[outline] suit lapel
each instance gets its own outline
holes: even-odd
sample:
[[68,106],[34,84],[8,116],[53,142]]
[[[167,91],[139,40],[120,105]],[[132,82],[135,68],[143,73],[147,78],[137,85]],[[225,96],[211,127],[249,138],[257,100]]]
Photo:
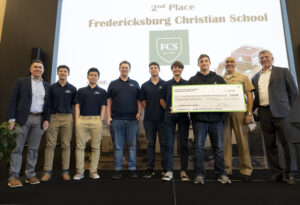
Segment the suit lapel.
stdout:
[[31,81],[31,77],[30,77],[28,78],[27,79],[27,83],[26,84],[28,93],[31,94],[28,96],[32,96],[32,88]]
[[48,91],[46,83],[43,81],[41,82],[43,82],[43,86],[45,91],[45,99],[47,99],[48,95]]
[[272,68],[270,77],[269,86],[273,81],[275,75],[276,77],[277,68],[274,66],[272,66]]
[[253,82],[256,89],[258,89],[258,82],[260,77],[260,73],[257,73],[255,77]]

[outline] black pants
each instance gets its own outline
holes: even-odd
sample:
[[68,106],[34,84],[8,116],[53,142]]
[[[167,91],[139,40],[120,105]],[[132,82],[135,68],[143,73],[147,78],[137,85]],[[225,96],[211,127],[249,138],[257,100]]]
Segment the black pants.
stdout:
[[291,134],[291,127],[290,123],[289,118],[274,118],[269,107],[259,107],[258,114],[259,112],[260,123],[263,134],[265,145],[266,153],[268,161],[269,167],[274,173],[282,174],[284,170],[280,165],[279,158],[278,148],[276,142],[276,137],[277,135],[282,147],[284,152],[285,164],[285,171],[287,175],[293,174],[297,172],[297,166],[294,166],[295,163],[292,163],[292,160],[296,158],[290,153],[294,153],[291,149],[293,149],[291,143],[289,142],[289,138]]

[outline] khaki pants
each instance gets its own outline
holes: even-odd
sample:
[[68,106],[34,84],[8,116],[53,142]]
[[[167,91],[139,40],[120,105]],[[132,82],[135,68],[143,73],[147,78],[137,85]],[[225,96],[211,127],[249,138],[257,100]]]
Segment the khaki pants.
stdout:
[[67,170],[69,169],[70,159],[70,143],[72,136],[73,122],[73,118],[72,114],[67,114],[55,113],[57,114],[52,114],[50,117],[50,122],[49,127],[46,133],[46,139],[47,141],[45,153],[45,158],[44,171],[48,171],[52,170],[54,153],[54,152],[56,146],[57,140],[57,138],[60,131],[61,137],[62,159],[62,168],[63,170]]
[[80,116],[77,122],[76,123],[76,165],[77,173],[81,173],[81,175],[84,171],[84,154],[87,140],[91,137],[91,145],[92,151],[90,167],[90,173],[98,172],[97,171],[97,169],[100,156],[101,134],[102,136],[102,122],[100,118],[100,116]]
[[240,173],[244,175],[251,175],[253,169],[252,166],[250,156],[248,141],[248,135],[249,129],[248,125],[244,123],[245,113],[243,112],[239,112],[235,113],[230,113],[230,117],[229,117],[225,120],[224,127],[224,136],[223,145],[224,153],[225,169],[227,174],[232,174],[232,129],[233,129],[238,146],[239,151],[239,155]]

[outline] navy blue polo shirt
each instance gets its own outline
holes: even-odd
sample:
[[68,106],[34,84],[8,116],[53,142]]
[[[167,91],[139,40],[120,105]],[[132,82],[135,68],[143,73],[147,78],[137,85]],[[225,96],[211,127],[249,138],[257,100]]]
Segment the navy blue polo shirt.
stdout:
[[51,108],[50,113],[53,114],[58,113],[71,114],[72,112],[72,105],[76,104],[77,103],[76,96],[77,91],[76,87],[75,87],[67,82],[64,87],[61,86],[59,82],[52,84],[50,88],[50,92]]
[[107,105],[107,94],[105,90],[101,88],[98,85],[92,89],[89,85],[87,86],[79,89],[77,93],[77,98],[80,105],[80,115],[85,116],[100,116],[101,111],[102,107]]
[[187,85],[187,81],[181,78],[179,82],[177,83],[174,79],[173,77],[172,79],[166,82],[166,85],[165,85],[163,90],[160,95],[160,99],[164,99],[166,103],[166,107],[165,110],[167,111],[171,111],[170,108],[172,105],[172,86],[175,85]]
[[140,89],[139,84],[135,81],[128,78],[127,81],[123,81],[120,77],[119,79],[112,81],[109,85],[107,93],[108,93],[108,98],[111,98],[112,101],[111,108],[112,113],[111,114],[112,119],[121,120],[135,120],[138,109],[137,100],[141,100],[140,93]]
[[164,118],[164,109],[161,107],[160,102],[160,94],[164,88],[164,87],[166,83],[164,80],[160,79],[158,83],[156,85],[150,80],[141,85],[141,99],[146,101],[145,115],[144,120],[163,120]]

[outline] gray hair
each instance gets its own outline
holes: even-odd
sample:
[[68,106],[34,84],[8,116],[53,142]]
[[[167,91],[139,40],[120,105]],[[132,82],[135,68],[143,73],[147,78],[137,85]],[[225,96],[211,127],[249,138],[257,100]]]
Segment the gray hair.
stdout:
[[259,58],[261,54],[266,54],[266,53],[271,55],[272,58],[273,56],[273,54],[268,50],[261,50],[258,55]]

